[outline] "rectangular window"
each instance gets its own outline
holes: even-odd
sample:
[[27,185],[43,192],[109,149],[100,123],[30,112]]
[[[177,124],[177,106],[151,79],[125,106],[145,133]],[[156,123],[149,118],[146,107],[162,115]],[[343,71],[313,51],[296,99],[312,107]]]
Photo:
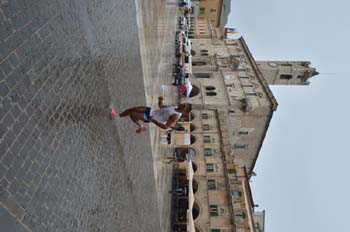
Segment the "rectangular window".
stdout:
[[231,196],[234,197],[241,197],[242,195],[243,194],[239,191],[231,191]]
[[247,76],[241,76],[238,78],[243,79],[249,79],[249,77]]
[[214,166],[214,164],[210,163],[209,163],[205,166],[207,166],[207,172],[214,172],[215,171]]
[[242,181],[234,179],[229,179],[229,183],[233,185],[239,185],[243,182]]
[[239,135],[248,135],[248,131],[239,131]]
[[208,114],[204,113],[202,115],[202,119],[208,119],[209,118]]
[[214,8],[210,9],[211,14],[212,13],[214,13],[218,10]]
[[203,130],[209,130],[209,125],[207,124],[203,124]]
[[211,229],[211,232],[221,232],[221,230],[219,229]]
[[248,148],[248,144],[234,144],[234,148],[237,149],[247,149]]
[[244,228],[237,228],[236,232],[246,232]]
[[213,154],[213,152],[211,148],[204,148],[204,155],[207,156],[212,156]]
[[203,136],[203,139],[204,143],[210,143],[211,141],[211,137],[209,136]]
[[210,78],[210,73],[193,73],[193,76],[196,78]]
[[201,7],[200,10],[200,14],[205,14],[205,8]]
[[235,221],[243,221],[244,220],[246,216],[245,217],[245,213],[241,212],[242,213],[236,213],[234,216]]
[[245,96],[257,96],[257,93],[245,93]]
[[242,84],[243,89],[245,87],[255,87],[251,84]]
[[218,207],[218,205],[210,205],[210,216],[219,216]]
[[216,182],[214,179],[208,179],[207,183],[208,185],[208,190],[213,190],[217,189]]
[[293,76],[289,74],[281,74],[280,76],[280,80],[281,79],[289,80],[293,78]]

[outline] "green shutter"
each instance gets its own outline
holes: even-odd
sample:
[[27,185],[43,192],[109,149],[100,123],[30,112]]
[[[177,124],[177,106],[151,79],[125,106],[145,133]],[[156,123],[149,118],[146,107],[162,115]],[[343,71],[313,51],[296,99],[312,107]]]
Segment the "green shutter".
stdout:
[[210,140],[210,136],[203,136],[204,143],[210,143],[211,139]]
[[210,215],[213,216],[219,216],[218,207],[217,205],[210,205]]
[[242,195],[243,194],[239,191],[231,191],[231,196],[234,197],[241,197]]
[[207,172],[214,172],[214,164],[210,163],[208,163],[207,166]]
[[216,181],[213,179],[209,179],[207,180],[208,184],[208,189],[211,190],[215,190],[216,188]]
[[213,153],[211,148],[205,148],[204,151],[204,155],[207,156],[212,156]]

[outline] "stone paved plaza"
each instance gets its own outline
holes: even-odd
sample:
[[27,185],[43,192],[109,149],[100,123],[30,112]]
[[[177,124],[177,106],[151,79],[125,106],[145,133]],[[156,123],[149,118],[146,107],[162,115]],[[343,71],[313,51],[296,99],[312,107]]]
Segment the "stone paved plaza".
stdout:
[[162,174],[171,171],[161,161],[164,150],[157,146],[158,131],[152,126],[149,133],[135,135],[135,126],[127,119],[111,121],[109,117],[109,107],[113,106],[120,111],[136,105],[154,105],[162,85],[171,82],[171,75],[175,26],[176,2],[159,1],[81,0],[38,0],[34,1],[16,0],[0,0],[0,210],[0,231],[31,231],[166,231],[168,226],[167,217],[167,195],[168,178]]

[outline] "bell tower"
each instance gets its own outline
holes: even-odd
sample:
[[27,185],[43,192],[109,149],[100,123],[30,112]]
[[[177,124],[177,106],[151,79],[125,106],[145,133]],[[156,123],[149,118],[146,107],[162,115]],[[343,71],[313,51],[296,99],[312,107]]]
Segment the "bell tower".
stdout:
[[307,61],[256,61],[259,68],[265,79],[269,85],[310,85],[309,79],[313,76],[317,75],[318,73],[315,68],[310,67],[311,62]]

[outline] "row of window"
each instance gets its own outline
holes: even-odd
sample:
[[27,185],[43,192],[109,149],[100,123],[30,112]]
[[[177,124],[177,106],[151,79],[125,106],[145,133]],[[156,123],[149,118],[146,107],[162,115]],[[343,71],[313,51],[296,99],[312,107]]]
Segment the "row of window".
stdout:
[[[293,78],[293,75],[287,74],[281,74],[280,77],[280,79],[289,80]],[[298,75],[297,78],[299,78],[299,79],[304,77],[304,75]]]
[[[222,207],[218,205],[211,205],[209,206],[210,212],[210,216],[224,216],[226,214],[226,210]],[[235,222],[236,221],[243,221],[246,217],[245,213],[243,212],[236,212],[234,215]]]
[[[200,14],[205,14],[206,12],[206,8],[202,7],[200,9]],[[210,11],[210,13],[214,13],[218,11],[217,10],[216,8],[211,8]]]
[[[211,78],[211,77],[210,73],[193,73],[192,75],[196,78]],[[253,77],[245,76],[241,75],[243,76],[238,77],[243,80],[247,80],[254,79]],[[198,65],[196,66],[202,65],[206,65],[206,62],[202,61],[197,61],[199,62],[192,62],[196,65],[194,66]],[[229,79],[232,80],[233,78],[233,76],[228,77],[230,78],[225,77],[228,81]]]
[[[205,156],[211,156],[215,153],[213,149],[211,148],[204,148],[203,152]],[[234,144],[234,148],[237,149],[246,149],[248,148],[248,144]],[[208,138],[208,141],[210,141],[210,138]]]

